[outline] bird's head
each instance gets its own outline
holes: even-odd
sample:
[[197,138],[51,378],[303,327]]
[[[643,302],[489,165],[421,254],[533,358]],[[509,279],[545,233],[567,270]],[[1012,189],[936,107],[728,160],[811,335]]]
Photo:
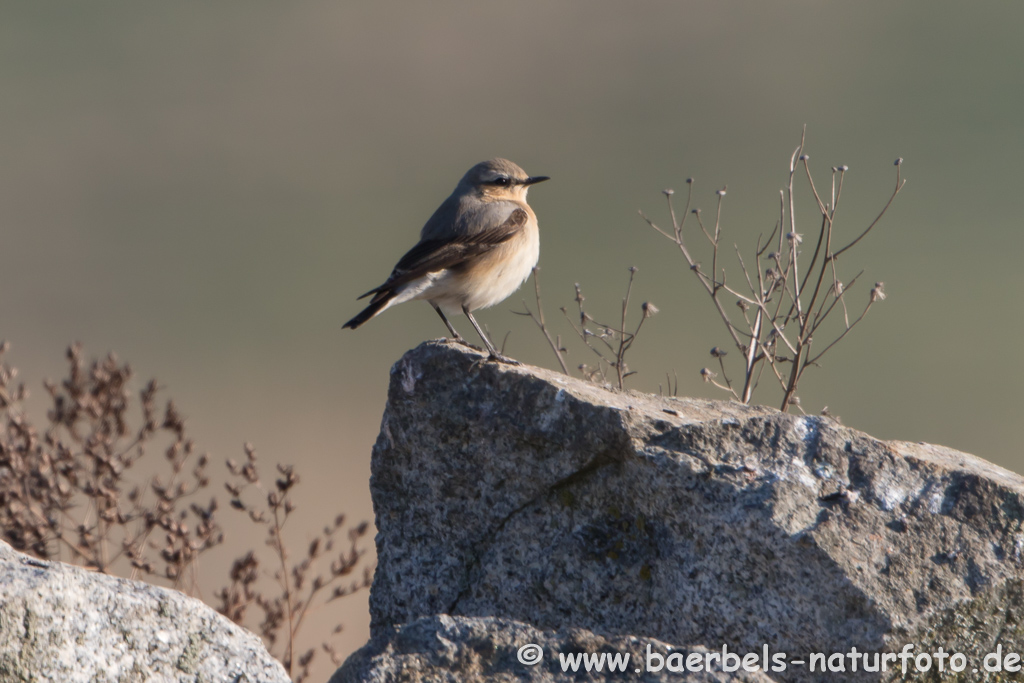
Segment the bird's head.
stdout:
[[546,176],[528,176],[526,172],[515,163],[501,158],[497,158],[476,164],[465,174],[460,183],[464,190],[474,192],[486,200],[511,199],[525,201],[530,185],[550,179]]

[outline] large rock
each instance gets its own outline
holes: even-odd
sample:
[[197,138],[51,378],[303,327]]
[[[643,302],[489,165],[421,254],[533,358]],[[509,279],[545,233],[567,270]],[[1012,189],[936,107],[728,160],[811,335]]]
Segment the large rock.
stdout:
[[[411,623],[386,629],[375,635],[369,644],[350,657],[330,683],[357,683],[363,681],[442,681],[457,683],[478,680],[538,683],[547,683],[566,679],[563,670],[572,678],[595,679],[623,677],[633,681],[660,680],[666,677],[691,683],[772,683],[761,671],[740,671],[733,673],[702,671],[683,678],[666,670],[665,658],[673,653],[684,659],[695,654],[700,659],[705,659],[709,651],[704,648],[677,649],[653,639],[627,636],[603,637],[582,629],[569,629],[561,633],[548,632],[508,619],[440,615],[421,618]],[[661,672],[647,672],[649,656],[651,669],[661,666]]]
[[290,680],[280,663],[271,657],[258,637],[234,624],[199,601],[172,590],[87,571],[61,563],[41,561],[19,553],[0,540],[0,681],[51,681],[93,683],[127,683],[144,681],[286,683]]
[[[886,680],[902,674],[852,672],[816,674],[793,662],[812,653],[887,652],[913,644],[915,654],[942,648],[964,653],[969,663],[961,678],[945,674],[941,680],[978,680],[983,656],[1000,644],[1004,653],[1023,651],[1024,483],[1019,476],[970,455],[931,445],[881,441],[823,418],[794,416],[766,408],[612,391],[542,369],[481,363],[478,355],[453,345],[431,341],[408,353],[392,369],[388,403],[373,455],[371,487],[376,516],[378,565],[371,595],[372,639],[360,662],[377,661],[348,680],[395,680],[404,659],[385,661],[406,629],[439,615],[494,618],[526,624],[556,644],[575,628],[614,638],[651,639],[681,647],[784,653],[791,664],[784,673],[767,672],[778,680]],[[462,632],[468,621],[444,622],[444,630]],[[512,628],[502,637],[511,647],[522,634]]]

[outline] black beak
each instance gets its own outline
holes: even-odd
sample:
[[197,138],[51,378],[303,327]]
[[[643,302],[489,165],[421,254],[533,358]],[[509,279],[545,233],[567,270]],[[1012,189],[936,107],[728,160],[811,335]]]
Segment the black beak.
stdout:
[[527,186],[548,180],[551,178],[547,176],[534,176],[527,178],[521,182],[522,185]]

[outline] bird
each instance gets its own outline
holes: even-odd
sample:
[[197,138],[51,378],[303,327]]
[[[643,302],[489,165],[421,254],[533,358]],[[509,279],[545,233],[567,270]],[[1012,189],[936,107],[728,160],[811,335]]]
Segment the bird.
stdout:
[[421,229],[419,242],[402,257],[384,283],[358,298],[372,297],[368,306],[342,327],[356,329],[391,306],[411,300],[426,300],[440,316],[454,341],[472,347],[455,329],[448,317],[463,313],[481,338],[489,353],[488,360],[513,364],[519,363],[498,352],[473,316],[474,311],[498,304],[516,291],[532,272],[539,259],[539,232],[536,214],[527,203],[527,192],[532,185],[551,179],[547,176],[529,176],[520,166],[506,159],[496,158],[475,165],[464,174],[451,194],[441,204]]

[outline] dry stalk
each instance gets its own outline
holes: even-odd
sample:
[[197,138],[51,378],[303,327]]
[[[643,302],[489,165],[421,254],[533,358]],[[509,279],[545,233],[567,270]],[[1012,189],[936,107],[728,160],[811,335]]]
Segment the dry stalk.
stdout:
[[[308,546],[299,562],[292,563],[285,536],[286,523],[296,508],[292,494],[300,479],[291,466],[278,465],[274,486],[265,488],[261,482],[256,451],[250,444],[245,445],[246,460],[242,465],[230,459],[227,464],[232,480],[224,485],[231,496],[231,507],[245,513],[251,522],[264,527],[274,569],[266,572],[275,588],[266,592],[261,586],[263,574],[260,558],[250,550],[235,560],[230,574],[231,584],[216,593],[219,611],[237,623],[244,624],[248,607],[255,605],[263,614],[258,629],[271,652],[280,658],[290,676],[297,682],[307,679],[317,650],[311,647],[298,652],[299,633],[307,615],[329,602],[369,587],[372,577],[371,569],[365,566],[359,576],[355,572],[365,552],[358,544],[369,530],[365,521],[347,530],[347,542],[339,547],[338,538],[345,526],[345,515],[338,514]],[[320,646],[338,666],[341,662],[333,644],[327,639]],[[251,487],[263,492],[259,504],[247,502],[243,493]],[[340,624],[333,631],[334,635],[341,631]]]
[[636,373],[629,370],[626,358],[646,320],[658,312],[658,308],[648,301],[641,304],[641,316],[635,328],[631,330],[627,329],[627,321],[630,299],[637,268],[631,266],[626,292],[621,304],[619,326],[602,323],[598,321],[587,312],[584,305],[585,299],[581,286],[577,283],[575,287],[578,318],[578,324],[570,317],[566,308],[560,308],[573,330],[597,359],[597,365],[591,368],[584,364],[579,366],[582,375],[589,380],[607,383],[607,370],[614,370],[616,382],[619,389],[624,389],[625,379]]
[[[59,383],[45,382],[51,405],[42,434],[26,417],[23,404],[28,395],[24,385],[13,386],[17,371],[1,360],[8,344],[0,344],[0,526],[4,539],[17,549],[47,559],[70,561],[104,573],[122,571],[131,577],[164,578],[173,586],[196,591],[199,555],[223,541],[214,498],[204,505],[195,501],[208,484],[206,454],[198,454],[172,401],[158,408],[156,380],[151,380],[139,393],[139,409],[136,417],[128,387],[133,374],[129,365],[120,363],[114,355],[86,364],[78,343],[67,348],[68,376]],[[162,448],[168,471],[141,482],[133,476],[133,467],[152,448]]]
[[[845,296],[864,271],[843,282],[838,273],[837,260],[870,233],[881,220],[906,182],[900,175],[902,159],[897,159],[895,188],[874,220],[851,241],[837,249],[833,245],[835,222],[847,166],[832,167],[831,191],[824,201],[814,181],[805,149],[805,128],[800,144],[791,155],[787,184],[780,194],[779,218],[767,240],[759,236],[753,252],[753,268],[748,266],[739,247],[734,245],[745,291],[730,285],[725,268],[718,265],[721,242],[721,217],[725,188],[717,192],[717,209],[713,228],[706,227],[699,209],[690,209],[694,180],[687,179],[687,199],[682,219],[677,219],[671,190],[665,190],[672,229],[667,232],[640,211],[648,225],[676,245],[689,268],[711,300],[742,359],[742,387],[738,390],[725,374],[724,351],[717,347],[711,351],[719,365],[724,384],[716,381],[718,374],[704,367],[701,376],[743,403],[749,403],[766,367],[776,379],[783,393],[780,409],[799,408],[798,387],[805,370],[818,364],[822,357],[862,321],[874,303],[885,298],[882,282],[875,283],[860,314],[851,321]],[[809,260],[802,260],[804,235],[797,231],[794,179],[802,169],[820,216],[814,249]],[[684,229],[687,217],[692,215],[711,252],[711,271],[706,271],[689,246]],[[817,351],[814,338],[834,310],[842,310],[844,327],[838,336]],[[730,315],[723,300],[726,295],[734,299],[742,322]]]
[[563,345],[560,335],[553,338],[546,324],[543,310],[539,278],[539,267],[535,266],[532,271],[533,277],[537,310],[536,314],[531,310],[525,300],[523,299],[524,311],[512,311],[518,315],[529,316],[541,331],[555,355],[564,374],[570,375],[565,359],[566,350]]
[[[114,356],[86,364],[78,344],[68,348],[69,375],[59,383],[45,383],[52,404],[42,434],[25,415],[24,404],[29,395],[24,385],[16,382],[17,370],[3,360],[10,346],[0,342],[0,526],[5,540],[17,549],[44,559],[67,560],[101,572],[161,580],[197,593],[198,557],[224,540],[213,497],[205,506],[194,501],[209,485],[206,454],[197,455],[182,417],[171,401],[158,405],[158,384],[152,379],[139,393],[139,410],[133,410],[129,385],[133,371]],[[258,629],[272,653],[278,641],[284,641],[282,660],[297,682],[307,677],[316,649],[300,647],[299,633],[306,617],[317,608],[368,586],[371,576],[368,566],[354,579],[364,553],[358,544],[369,528],[365,522],[347,529],[347,543],[337,542],[346,528],[344,515],[337,515],[310,544],[299,562],[290,563],[285,525],[294,508],[292,497],[299,478],[292,468],[281,466],[263,507],[242,501],[243,488],[261,486],[255,450],[246,446],[246,464],[227,463],[234,479],[227,484],[232,507],[247,512],[251,521],[266,527],[267,543],[273,554],[275,590],[262,590],[261,557],[251,549],[233,563],[229,585],[216,593],[219,611],[240,624],[253,603],[264,613]],[[132,468],[152,448],[163,448],[167,471],[140,482]],[[327,640],[319,646],[339,666],[341,661],[333,644]]]

